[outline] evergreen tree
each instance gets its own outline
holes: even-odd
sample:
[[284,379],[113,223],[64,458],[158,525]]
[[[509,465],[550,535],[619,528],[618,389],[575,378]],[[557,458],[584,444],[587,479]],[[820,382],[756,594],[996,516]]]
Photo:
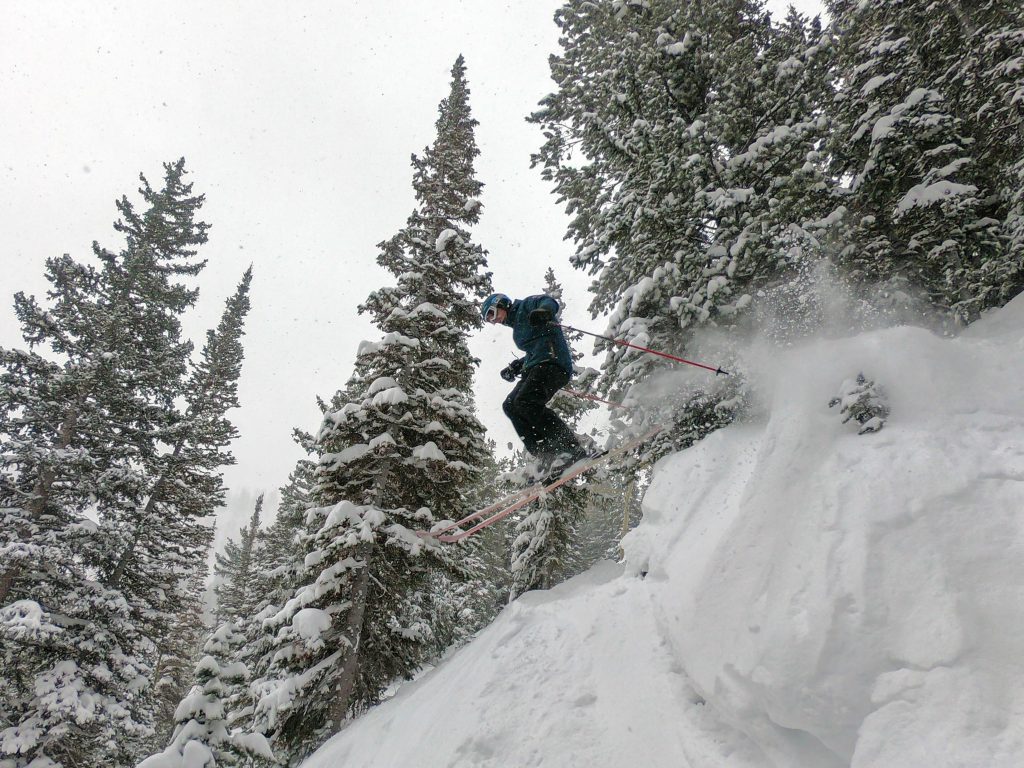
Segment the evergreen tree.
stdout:
[[[654,0],[642,2],[571,0],[556,15],[563,53],[552,60],[552,74],[558,87],[531,119],[542,126],[546,140],[535,159],[572,216],[568,235],[578,244],[573,264],[594,274],[592,314],[610,312],[607,336],[681,355],[702,327],[732,328],[741,322],[756,290],[781,280],[790,266],[780,255],[778,243],[828,210],[828,194],[817,149],[827,127],[820,115],[830,54],[819,25],[793,15],[776,28],[758,0],[710,0],[700,3]],[[606,353],[600,388],[621,401],[636,382],[646,380],[662,360],[602,341],[597,347]],[[707,422],[686,415],[691,409],[684,404],[678,430]],[[674,430],[664,430],[662,451],[669,449]],[[732,394],[714,392],[724,401]]]
[[[306,512],[313,506],[312,495],[315,482],[316,463],[302,458],[290,475],[288,484],[281,489],[281,498],[276,519],[269,527],[258,532],[253,549],[251,569],[255,578],[254,596],[258,599],[255,610],[241,625],[245,638],[237,656],[251,672],[251,684],[248,690],[239,692],[228,704],[228,723],[247,727],[253,723],[256,706],[265,694],[274,692],[277,682],[275,664],[279,644],[273,619],[283,610],[299,586],[305,573],[305,553]],[[296,430],[296,441],[309,451],[313,445],[312,437]],[[265,721],[257,721],[268,731]]]
[[184,414],[175,413],[172,425],[163,435],[169,450],[149,458],[147,469],[150,482],[145,501],[106,519],[107,528],[122,535],[126,541],[106,570],[105,580],[113,586],[123,586],[144,599],[154,599],[154,606],[162,598],[149,595],[166,591],[168,584],[155,582],[157,569],[165,570],[173,581],[175,573],[193,573],[203,568],[213,531],[209,519],[223,503],[225,493],[220,469],[235,462],[227,448],[238,433],[225,414],[238,406],[237,384],[244,355],[241,339],[250,305],[248,295],[252,274],[251,266],[244,274],[234,294],[228,300],[217,328],[209,331],[199,360],[180,389],[186,406]]
[[264,494],[259,493],[249,524],[240,531],[238,543],[229,538],[225,544],[224,552],[215,554],[214,572],[219,581],[215,589],[217,601],[216,617],[219,623],[230,622],[239,625],[253,614],[260,597],[256,567],[256,544],[260,531]]
[[[473,558],[465,563],[471,566],[467,577],[458,584],[467,593],[452,602],[462,608],[455,627],[456,635],[452,642],[457,643],[467,640],[490,623],[501,609],[509,600],[511,585],[509,565],[509,554],[511,550],[511,520],[507,518],[479,532],[463,542],[460,546],[469,550]],[[495,458],[495,443],[488,439],[488,455],[477,479],[466,489],[465,504],[468,509],[481,509],[521,487],[521,481],[514,471],[522,466],[525,460],[521,451],[514,457]]]
[[1024,47],[1024,5],[1006,0],[986,0],[969,3],[957,0],[946,4],[929,6],[929,61],[937,61],[937,83],[955,111],[972,140],[971,149],[984,190],[990,195],[986,200],[986,213],[1000,222],[1004,246],[996,258],[989,259],[968,275],[964,290],[972,307],[983,308],[1003,305],[1024,289],[1024,173],[1024,69],[1021,65],[1021,51]]
[[[45,310],[34,298],[17,293],[14,303],[29,350],[0,350],[0,427],[5,445],[0,491],[4,522],[0,536],[0,602],[3,606],[5,675],[0,753],[18,766],[40,760],[85,765],[129,762],[152,729],[154,705],[150,695],[156,655],[149,610],[116,584],[100,577],[125,539],[117,521],[124,510],[139,506],[149,487],[148,469],[160,452],[160,442],[175,423],[174,397],[178,397],[192,344],[181,339],[179,315],[195,302],[196,291],[178,280],[199,274],[205,263],[196,259],[196,248],[206,240],[207,225],[195,220],[202,201],[184,181],[184,161],[165,165],[164,186],[158,192],[142,177],[141,196],[148,207],[140,214],[126,197],[116,203],[122,217],[114,226],[126,241],[118,253],[93,244],[99,268],[77,263],[68,256],[46,262],[50,304]],[[84,514],[93,508],[101,515],[98,527]],[[176,585],[166,581],[161,586],[171,591]]]
[[475,417],[472,390],[473,360],[465,337],[481,325],[477,302],[491,290],[484,251],[472,242],[468,228],[479,219],[481,186],[473,172],[476,149],[463,58],[453,66],[450,95],[440,103],[436,140],[413,162],[413,187],[418,205],[399,234],[381,244],[378,262],[396,277],[398,285],[373,292],[360,310],[371,314],[384,335],[380,342],[362,344],[349,386],[332,400],[316,442],[319,459],[316,507],[308,511],[303,584],[279,613],[265,621],[279,645],[256,713],[264,730],[274,735],[275,749],[292,761],[339,728],[347,716],[371,706],[394,679],[411,675],[451,632],[450,618],[459,612],[442,602],[451,592],[446,586],[471,569],[452,552],[416,535],[438,520],[459,518],[466,512],[462,489],[473,480],[486,457],[483,428]]
[[[49,570],[35,586],[32,595],[5,603],[0,609],[0,696],[0,762],[13,768],[41,765],[90,766],[130,763],[139,749],[152,734],[152,703],[148,695],[153,673],[148,652],[152,645],[137,629],[134,615],[121,594],[99,585],[73,556],[66,555],[59,543],[45,548]],[[18,575],[18,588],[38,573],[27,570]]]
[[[209,331],[202,352],[182,386],[184,411],[176,415],[165,437],[168,449],[151,458],[148,469],[150,485],[145,501],[122,510],[120,517],[108,516],[104,522],[107,527],[131,533],[102,576],[107,585],[121,590],[134,608],[139,626],[156,646],[155,679],[165,689],[156,701],[179,692],[187,685],[196,648],[187,642],[196,639],[197,610],[202,603],[209,548],[213,537],[213,517],[225,498],[221,467],[235,462],[227,448],[238,432],[226,417],[227,410],[238,407],[237,386],[244,354],[241,339],[250,305],[248,295],[252,274],[250,267],[227,302],[217,327]],[[191,634],[181,632],[191,627]]]
[[[47,261],[51,306],[44,310],[34,298],[16,293],[15,306],[29,350],[1,350],[0,361],[4,369],[2,397],[5,441],[13,449],[4,455],[4,505],[22,510],[4,531],[17,531],[23,554],[6,560],[0,583],[0,601],[14,588],[17,564],[32,547],[31,540],[63,527],[93,503],[103,511],[115,509],[145,493],[146,480],[139,467],[156,452],[157,437],[167,425],[169,405],[177,394],[192,344],[180,339],[180,313],[193,304],[197,293],[174,279],[197,274],[205,263],[195,261],[195,247],[205,242],[208,225],[194,220],[203,198],[191,195],[191,184],[184,184],[184,160],[165,166],[165,187],[155,192],[143,176],[140,192],[149,207],[140,215],[126,197],[116,203],[122,217],[113,227],[126,238],[126,248],[118,254],[93,244],[101,269],[77,263],[68,256]],[[53,362],[34,350],[43,344],[53,350]]]
[[[152,739],[147,742],[149,751],[157,750],[168,743],[176,726],[175,713],[180,702],[188,693],[195,680],[195,667],[201,655],[209,630],[204,621],[202,601],[197,599],[182,605],[167,631],[165,640],[161,645],[154,670],[152,696],[155,703],[155,731]],[[195,572],[190,578],[187,593],[191,595],[203,595],[207,573],[203,570]]]
[[[308,459],[301,459],[289,476],[288,484],[280,489],[280,502],[275,520],[269,527],[258,532],[254,545],[252,573],[256,581],[253,596],[258,599],[257,609],[262,609],[269,605],[280,607],[291,595],[298,584],[299,564],[304,553],[299,538],[305,530],[305,519],[307,510],[314,506],[312,495],[315,484],[316,463]],[[305,440],[300,435],[299,444],[308,443],[311,439]]]
[[[838,45],[837,78],[840,85],[831,109],[833,130],[829,147],[834,176],[851,179],[842,201],[847,213],[841,262],[856,281],[885,285],[898,295],[923,292],[929,303],[967,322],[993,301],[982,275],[1004,260],[992,184],[966,121],[960,116],[942,81],[947,69],[963,65],[962,26],[952,8],[923,0],[902,3],[856,2],[830,2]],[[921,13],[927,13],[928,25],[920,24]]]
[[225,703],[246,681],[248,672],[244,664],[235,660],[241,638],[232,624],[222,624],[209,638],[203,648],[205,654],[195,668],[196,687],[180,702],[175,714],[177,725],[167,749],[140,762],[138,768],[212,768],[235,765],[245,759],[260,758],[273,761],[274,756],[263,736],[230,728],[227,720]]

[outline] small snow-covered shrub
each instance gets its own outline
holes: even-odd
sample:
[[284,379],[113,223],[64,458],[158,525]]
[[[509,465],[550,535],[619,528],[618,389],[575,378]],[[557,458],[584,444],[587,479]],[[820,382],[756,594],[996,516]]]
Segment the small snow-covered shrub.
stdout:
[[857,378],[844,380],[837,395],[830,400],[829,408],[839,405],[843,423],[854,420],[860,425],[858,435],[878,431],[883,427],[890,412],[884,390],[872,380],[867,380],[862,373],[858,373]]

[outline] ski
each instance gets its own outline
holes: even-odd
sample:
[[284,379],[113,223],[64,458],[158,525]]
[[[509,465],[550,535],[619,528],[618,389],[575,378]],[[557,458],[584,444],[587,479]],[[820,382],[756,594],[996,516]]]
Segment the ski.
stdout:
[[543,483],[533,483],[510,493],[489,505],[468,515],[461,519],[430,531],[416,531],[421,537],[435,537],[460,527],[472,521],[496,512],[526,496],[544,488]]
[[[457,521],[429,531],[418,532],[420,536],[432,538],[445,543],[453,543],[466,538],[504,519],[513,513],[585,473],[591,470],[621,457],[651,439],[662,429],[658,426],[631,440],[626,441],[589,460],[582,460],[569,467],[557,478],[545,484],[537,483],[510,494],[500,500]],[[474,520],[480,520],[468,529],[451,532]]]

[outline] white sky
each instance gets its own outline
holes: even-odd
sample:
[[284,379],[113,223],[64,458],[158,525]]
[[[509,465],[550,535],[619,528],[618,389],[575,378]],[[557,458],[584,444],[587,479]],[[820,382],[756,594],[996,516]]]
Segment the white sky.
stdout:
[[[86,260],[93,240],[114,247],[115,199],[126,193],[134,201],[139,171],[159,186],[162,162],[185,156],[197,191],[207,195],[201,218],[212,224],[199,308],[186,323],[198,346],[247,265],[255,265],[241,392],[242,408],[232,416],[242,435],[233,448],[239,463],[227,471],[228,487],[271,490],[281,486],[301,453],[289,440],[292,427],[317,428],[316,395],[329,398],[351,373],[357,344],[378,334],[354,309],[370,291],[392,281],[375,263],[377,243],[395,234],[413,208],[409,156],[433,141],[437,104],[448,93],[450,66],[464,53],[479,147],[477,175],[484,184],[484,215],[473,235],[488,252],[497,289],[515,296],[538,292],[548,265],[568,288],[567,321],[600,331],[604,323],[588,319],[587,279],[568,266],[571,244],[562,241],[566,218],[528,159],[541,143],[540,132],[523,119],[552,88],[546,58],[557,49],[557,30],[551,18],[560,0],[499,3],[476,0],[401,0],[348,4],[320,0],[290,3],[191,0],[75,3],[4,0],[0,5],[0,236],[4,278],[0,286],[0,345],[21,345],[9,298],[15,292],[44,293],[43,261],[64,252]],[[499,407],[509,386],[496,375],[514,351],[507,331],[488,327],[472,343],[483,364],[477,380],[480,417],[501,446],[515,437]],[[821,3],[802,0],[801,9],[815,10]],[[787,4],[768,2],[776,12]]]

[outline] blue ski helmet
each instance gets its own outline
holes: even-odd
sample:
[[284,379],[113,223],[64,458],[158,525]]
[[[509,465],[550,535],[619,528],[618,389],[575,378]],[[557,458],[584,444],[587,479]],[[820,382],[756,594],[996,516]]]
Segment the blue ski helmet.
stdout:
[[481,317],[487,321],[489,312],[493,309],[508,309],[511,304],[511,300],[507,295],[499,293],[495,293],[488,296],[484,301],[481,307]]

